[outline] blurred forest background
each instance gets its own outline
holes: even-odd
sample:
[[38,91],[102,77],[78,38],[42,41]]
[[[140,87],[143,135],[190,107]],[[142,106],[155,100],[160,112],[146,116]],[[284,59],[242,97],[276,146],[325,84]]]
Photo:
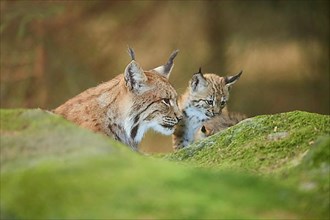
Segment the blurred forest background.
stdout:
[[[184,91],[192,74],[201,66],[204,72],[212,72],[221,75],[230,75],[244,70],[242,77],[232,90],[228,110],[245,113],[249,116],[299,110],[329,114],[329,1],[310,0],[270,1],[91,1],[1,1],[1,24],[0,28],[1,40],[1,108],[35,108],[52,109],[86,89],[108,80],[122,72],[130,60],[127,52],[127,44],[136,50],[136,58],[144,69],[150,69],[164,63],[175,48],[180,49],[170,80],[180,95]],[[142,150],[149,152],[165,152],[171,150],[171,138],[149,132],[142,143]]]

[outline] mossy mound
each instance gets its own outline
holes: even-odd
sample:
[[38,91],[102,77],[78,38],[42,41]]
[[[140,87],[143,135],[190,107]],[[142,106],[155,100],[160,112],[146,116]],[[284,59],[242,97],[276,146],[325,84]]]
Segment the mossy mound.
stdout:
[[[204,169],[180,165],[160,158],[152,158],[137,154],[126,147],[102,135],[92,133],[76,126],[55,115],[39,110],[0,110],[1,121],[1,199],[0,204],[1,218],[22,219],[41,219],[54,218],[59,219],[72,218],[76,219],[153,218],[294,218],[318,218],[327,216],[324,211],[318,208],[319,204],[314,204],[318,199],[324,204],[324,197],[312,197],[308,194],[298,189],[293,185],[298,178],[289,178],[292,184],[283,184],[277,179],[271,179],[260,176],[228,170]],[[322,139],[317,146],[321,147],[307,153],[300,164],[309,167],[325,167],[324,163],[323,152],[330,141]],[[303,173],[297,168],[295,177]],[[310,175],[312,181],[315,176]],[[175,158],[174,153],[171,158]]]
[[229,168],[232,169],[247,170],[251,172],[264,173],[275,173],[293,166],[297,165],[303,157],[312,147],[317,139],[321,136],[325,136],[330,134],[330,116],[321,115],[307,112],[294,111],[294,112],[283,113],[274,115],[265,115],[247,119],[236,125],[188,147],[166,156],[166,158],[179,161],[192,162],[192,164],[204,167],[209,167],[225,169]]
[[186,148],[164,156],[167,160],[176,161],[191,166],[212,168],[218,170],[235,170],[241,172],[246,172],[269,178],[275,179],[285,185],[295,186],[299,190],[307,193],[317,206],[313,207],[325,216],[329,216],[330,202],[329,204],[330,192],[330,116],[298,111],[279,114],[259,116],[245,120],[234,126],[196,143]]

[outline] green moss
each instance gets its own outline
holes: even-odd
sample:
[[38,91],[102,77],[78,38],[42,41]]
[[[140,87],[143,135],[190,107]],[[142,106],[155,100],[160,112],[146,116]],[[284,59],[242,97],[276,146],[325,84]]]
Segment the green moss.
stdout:
[[[118,149],[114,147],[118,144],[112,140],[109,144],[98,138],[104,135],[97,135],[91,136],[89,131],[82,129],[77,130],[77,127],[58,116],[39,109],[37,110],[0,110],[1,118],[1,144],[0,148],[2,154],[0,163],[3,171],[9,167],[17,165],[12,161],[16,161],[19,163],[25,163],[27,161],[32,164],[38,161],[54,157],[64,157],[69,153],[79,150],[79,154],[90,154],[100,150],[106,153]],[[98,148],[90,147],[97,144]]]
[[[253,175],[263,169],[257,166],[253,169],[253,158],[247,158],[250,162],[248,170],[253,173],[241,172],[247,169],[236,164],[244,162],[245,155],[252,154],[251,147],[258,154],[256,144],[260,149],[258,139],[268,143],[267,136],[273,128],[273,124],[267,126],[268,116],[258,117],[227,131],[226,136],[212,137],[206,141],[165,158],[148,157],[132,152],[129,148],[106,137],[75,126],[59,117],[40,110],[1,110],[1,196],[0,207],[1,218],[28,219],[66,218],[85,219],[103,218],[107,219],[122,218],[126,219],[163,218],[196,219],[207,218],[294,218],[298,219],[327,217],[325,197],[318,194],[319,190],[314,190],[313,193],[300,190],[293,184],[301,182],[299,175],[306,165],[311,171],[323,166],[323,151],[327,143],[314,146],[321,146],[303,159],[288,173],[280,172],[275,178],[266,175],[270,171],[264,172],[265,176]],[[244,137],[239,134],[246,130],[259,135],[245,149],[249,153],[239,150],[240,143],[237,139],[252,138],[251,134]],[[230,155],[241,153],[242,157],[221,158],[217,163],[219,149],[226,151],[232,148],[237,150]],[[187,161],[189,166],[171,162],[166,159],[179,160],[178,154],[182,161]],[[279,124],[280,117],[275,116],[272,123]],[[215,167],[215,169],[195,168],[199,166]],[[314,201],[319,201],[324,208],[318,208],[320,204],[314,205]],[[231,164],[235,165],[236,172],[229,168]],[[284,138],[291,139],[295,134],[290,131],[290,136]],[[270,150],[263,153],[271,152],[275,158],[276,153]],[[202,155],[211,159],[208,163]],[[227,169],[221,168],[222,164],[226,165]],[[282,150],[289,150],[281,145]],[[208,155],[206,149],[210,150]]]
[[315,212],[320,213],[324,216],[329,216],[329,211],[330,205],[329,200],[330,196],[329,189],[330,182],[329,178],[330,166],[330,116],[304,112],[296,111],[281,114],[260,116],[249,119],[220,133],[199,142],[187,148],[171,154],[163,156],[165,159],[182,163],[188,166],[213,168],[219,170],[235,170],[243,172],[248,172],[263,176],[277,181],[284,185],[295,188],[306,195],[309,199],[305,200],[305,205]]
[[291,166],[295,166],[303,156],[311,147],[315,140],[320,136],[325,135],[330,133],[330,117],[311,113],[296,111],[282,114],[260,116],[246,120],[224,131],[214,135],[191,146],[174,153],[166,156],[169,160],[189,162],[195,166],[210,167],[224,169],[231,168],[229,169],[247,170],[251,172],[264,173],[276,173]]
[[325,216],[329,216],[330,199],[330,136],[322,136],[316,140],[315,144],[313,144],[309,152],[302,158],[301,162],[294,168],[283,171],[279,177],[280,180],[290,185],[296,186],[299,190],[305,192],[309,196],[310,206],[314,208],[318,212]]
[[[19,218],[33,218],[37,217],[44,218],[52,216],[59,218],[174,218],[216,218],[220,216],[227,218],[234,218],[266,216],[272,212],[284,214],[288,216],[302,216],[300,204],[293,204],[302,197],[293,191],[279,186],[268,181],[264,181],[244,175],[237,176],[233,174],[223,173],[211,173],[201,170],[195,171],[185,168],[179,168],[165,163],[161,165],[155,162],[139,161],[139,166],[136,162],[121,163],[103,156],[78,162],[69,162],[65,165],[54,161],[45,162],[32,169],[21,172],[2,175],[2,184],[4,188],[2,208],[7,212]],[[254,184],[256,189],[251,189],[249,184]],[[159,169],[167,169],[167,172],[159,172]],[[150,166],[157,169],[145,169]],[[242,209],[237,211],[237,205]]]
[[8,110],[0,110],[0,126],[1,132],[7,131],[7,132],[24,129],[25,128],[28,126],[28,121],[25,120],[19,117],[24,111],[23,109],[21,110],[14,110],[16,111]]
[[330,156],[330,136],[321,136],[321,137],[317,139],[315,143],[312,147],[309,153],[304,157],[300,166],[308,168],[317,168],[324,165],[324,163],[329,162]]

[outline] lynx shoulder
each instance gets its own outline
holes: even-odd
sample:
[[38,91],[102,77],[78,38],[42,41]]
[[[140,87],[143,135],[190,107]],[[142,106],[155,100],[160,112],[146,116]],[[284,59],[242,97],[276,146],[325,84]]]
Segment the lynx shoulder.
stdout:
[[232,85],[240,78],[242,71],[234,76],[221,77],[213,73],[203,74],[199,68],[199,72],[194,74],[185,93],[181,97],[179,103],[180,108],[183,114],[183,118],[176,127],[173,137],[173,148],[176,149],[182,148],[192,143],[198,130],[202,127],[203,123],[216,116],[221,114],[229,99],[229,91]]
[[165,135],[170,135],[174,132],[174,127],[182,116],[177,105],[177,93],[169,82],[168,79],[173,67],[173,61],[179,51],[174,51],[171,55],[167,63],[149,71],[144,71],[141,67],[135,60],[135,55],[133,50],[129,47],[129,53],[132,60],[126,67],[124,73],[109,81],[87,90],[69,100],[54,110],[54,113],[61,115],[67,119],[81,126],[96,132],[100,132],[112,137],[128,145],[134,150],[138,150],[138,145],[141,141],[145,132],[149,129],[153,129]]

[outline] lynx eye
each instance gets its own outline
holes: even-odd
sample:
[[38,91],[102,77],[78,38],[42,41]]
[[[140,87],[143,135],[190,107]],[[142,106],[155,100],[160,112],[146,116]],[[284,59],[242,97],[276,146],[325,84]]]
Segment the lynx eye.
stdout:
[[213,105],[213,100],[205,100],[205,102],[209,105]]
[[167,105],[170,106],[170,99],[165,98],[161,100],[163,101],[162,102]]

